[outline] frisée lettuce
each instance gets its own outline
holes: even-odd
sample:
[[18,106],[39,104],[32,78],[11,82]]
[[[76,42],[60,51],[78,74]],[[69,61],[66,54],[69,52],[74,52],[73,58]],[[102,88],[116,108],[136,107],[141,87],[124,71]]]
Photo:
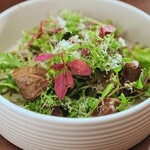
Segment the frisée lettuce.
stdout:
[[150,96],[150,49],[146,47],[141,47],[140,45],[136,45],[132,48],[127,44],[125,39],[118,35],[118,28],[113,25],[100,22],[89,17],[85,16],[78,12],[73,12],[66,10],[61,10],[58,16],[51,16],[47,19],[40,22],[39,25],[27,32],[23,31],[23,38],[20,39],[18,49],[5,53],[0,53],[0,71],[1,75],[0,80],[0,94],[20,106],[29,110],[44,114],[65,117],[80,118],[102,116],[122,111],[136,104],[141,102]]

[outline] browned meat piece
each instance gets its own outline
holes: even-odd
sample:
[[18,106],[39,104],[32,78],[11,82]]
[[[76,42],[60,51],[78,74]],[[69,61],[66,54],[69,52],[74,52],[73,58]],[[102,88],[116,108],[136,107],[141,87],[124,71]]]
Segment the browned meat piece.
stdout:
[[87,84],[92,88],[97,90],[95,91],[101,91],[105,90],[107,86],[111,81],[110,82],[111,76],[112,73],[110,72],[105,73],[107,72],[103,72],[97,69],[96,71],[95,69],[95,73],[92,75],[92,79],[88,80],[86,80]]
[[47,88],[48,86],[48,81],[46,79],[45,74],[47,73],[46,69],[41,68],[37,67],[25,67],[17,69],[12,73],[12,76],[16,83],[22,96],[26,99],[30,100],[34,100],[35,99],[39,96],[40,96],[41,92]]
[[114,98],[106,98],[102,101],[104,102],[100,104],[95,110],[92,115],[93,117],[106,115],[115,113],[116,111],[116,107],[119,106],[120,102],[118,99]]
[[141,67],[138,61],[134,60],[132,62],[126,63],[121,73],[121,79],[123,83],[127,81],[133,82],[138,80],[140,76],[142,69],[141,71]]
[[50,115],[55,116],[64,117],[64,116],[63,112],[61,108],[57,106],[55,106],[54,108],[53,106],[52,114]]
[[142,71],[141,67],[138,61],[134,60],[133,61],[125,64],[123,69],[122,70],[120,74],[120,81],[122,85],[126,85],[126,86],[128,87],[126,89],[120,90],[119,94],[120,93],[123,93],[127,96],[134,95],[134,88],[130,87],[131,86],[127,86],[128,85],[131,83],[129,82],[133,82],[138,80]]

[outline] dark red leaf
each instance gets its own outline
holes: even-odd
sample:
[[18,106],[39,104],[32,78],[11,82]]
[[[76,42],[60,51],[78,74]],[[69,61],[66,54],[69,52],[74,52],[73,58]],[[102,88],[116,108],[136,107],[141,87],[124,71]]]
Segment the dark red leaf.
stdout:
[[71,73],[67,68],[66,73],[66,79],[69,87],[70,86],[72,90],[74,87],[74,83],[73,78]]
[[54,33],[58,33],[60,31],[64,29],[65,28],[58,28],[54,29],[50,29],[50,32]]
[[69,63],[69,66],[72,72],[77,75],[84,76],[91,75],[92,71],[92,70],[83,60],[77,59],[75,60],[73,60],[73,61]]
[[28,44],[25,46],[28,47],[33,43],[35,39],[40,38],[43,33],[44,33],[43,26],[43,22],[41,20],[40,27],[38,33],[35,33],[32,37]]
[[81,55],[88,55],[89,53],[89,49],[87,47],[86,49],[84,49],[81,51]]
[[53,65],[49,68],[56,70],[62,70],[60,69],[64,68],[65,65],[63,64],[55,64]]
[[54,89],[56,93],[56,94],[60,100],[62,100],[66,94],[68,89],[67,83],[64,72],[61,73],[61,74],[56,77],[54,85]]
[[109,34],[115,32],[116,29],[117,28],[111,25],[105,25],[101,27],[100,30],[99,36],[102,38],[107,34]]
[[54,54],[41,54],[43,55],[38,56],[33,60],[37,61],[44,61],[54,57],[56,55]]
[[43,33],[44,33],[43,26],[43,22],[41,20],[40,24],[40,27],[36,38],[40,38]]
[[34,34],[29,42],[26,46],[27,47],[28,47],[32,44],[34,40],[37,36],[37,34]]

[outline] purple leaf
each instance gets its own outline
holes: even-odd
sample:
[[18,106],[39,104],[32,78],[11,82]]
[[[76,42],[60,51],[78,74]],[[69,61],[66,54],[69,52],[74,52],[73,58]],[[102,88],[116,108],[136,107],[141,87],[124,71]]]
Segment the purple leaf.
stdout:
[[33,60],[37,61],[44,61],[54,57],[56,55],[52,54],[41,54],[43,55],[38,56]]
[[100,30],[99,36],[102,38],[107,34],[108,34],[112,33],[116,31],[116,27],[115,27],[111,25],[105,25],[101,27]]
[[92,71],[92,70],[83,60],[77,59],[75,60],[74,60],[71,62],[69,64],[70,69],[74,74],[82,76],[86,76],[91,75]]
[[56,77],[54,85],[54,89],[56,94],[60,100],[62,100],[66,94],[68,90],[68,87],[64,72],[61,73],[61,74]]
[[65,28],[58,28],[54,29],[50,29],[50,32],[54,33],[58,33],[60,31],[64,29]]
[[89,53],[89,49],[87,47],[86,49],[84,49],[81,51],[81,55],[88,55]]
[[55,64],[50,67],[50,68],[54,70],[59,70],[63,69],[65,65],[63,64]]
[[73,78],[71,73],[67,68],[66,73],[66,80],[68,84],[68,86],[72,87],[70,88],[73,89],[74,87],[74,83]]
[[43,28],[43,22],[41,20],[40,27],[38,33],[35,33],[32,37],[28,44],[25,46],[28,47],[35,41],[33,40],[40,38],[43,33],[44,33]]

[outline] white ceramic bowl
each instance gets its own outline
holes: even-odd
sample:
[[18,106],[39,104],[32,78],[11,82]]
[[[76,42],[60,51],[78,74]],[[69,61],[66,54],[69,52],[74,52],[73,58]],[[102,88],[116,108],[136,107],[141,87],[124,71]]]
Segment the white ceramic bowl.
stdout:
[[[0,97],[0,134],[10,141],[21,148],[27,150],[125,150],[133,146],[150,134],[150,98],[138,105],[123,112],[101,117],[82,119],[61,118],[52,116],[48,116],[39,114],[26,110],[15,105],[2,97]],[[150,46],[150,16],[135,8],[122,2],[109,0],[60,0],[34,0],[22,3],[6,11],[0,15],[0,50],[5,51],[11,48],[21,36],[21,30],[27,30],[38,24],[41,20],[47,17],[50,12],[54,12],[54,13],[63,8],[67,8],[73,10],[79,10],[84,14],[95,18],[96,19],[101,20],[110,19],[114,21],[117,25],[122,26],[127,33],[126,38],[132,43],[139,41],[142,45],[146,45]]]

